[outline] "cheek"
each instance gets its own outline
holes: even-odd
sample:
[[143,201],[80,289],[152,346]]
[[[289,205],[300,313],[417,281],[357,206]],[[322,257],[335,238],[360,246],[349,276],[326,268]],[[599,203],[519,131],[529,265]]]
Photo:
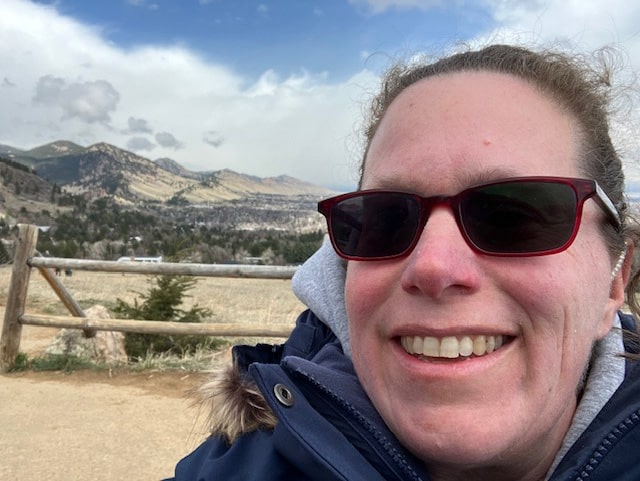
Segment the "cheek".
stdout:
[[370,384],[367,378],[369,373],[378,369],[370,369],[381,360],[381,350],[385,349],[384,337],[382,324],[385,318],[384,311],[393,288],[398,283],[392,281],[391,276],[380,266],[374,266],[362,263],[351,263],[348,268],[345,284],[345,302],[348,321],[352,355],[355,367],[365,387]]
[[359,329],[359,324],[367,324],[366,321],[380,306],[390,294],[390,290],[393,285],[398,285],[393,280],[395,275],[387,271],[380,266],[363,263],[352,262],[348,265],[345,283],[345,299],[347,314],[352,329]]
[[[576,243],[575,249],[567,253],[571,258],[570,266],[559,272],[563,277],[559,290],[565,284],[564,297],[569,313],[573,314],[572,323],[568,328],[581,333],[592,341],[596,341],[607,332],[608,328],[602,330],[603,326],[608,327],[614,313],[609,311],[610,303],[611,282],[610,275],[611,263],[609,253],[599,237],[599,233],[594,232],[589,236],[579,237]],[[591,243],[587,239],[596,239]]]
[[572,250],[544,259],[544,263],[538,263],[537,268],[527,269],[527,275],[511,277],[509,287],[505,287],[514,301],[526,312],[528,321],[522,323],[523,337],[530,355],[536,358],[536,363],[531,369],[555,370],[550,364],[556,364],[562,377],[579,375],[590,354],[592,344],[606,333],[612,316],[607,310],[609,286],[607,253],[603,248],[578,242]]
[[390,261],[389,263],[381,262],[349,262],[345,282],[345,303],[353,355],[357,354],[354,350],[361,346],[365,356],[373,349],[380,349],[385,327],[385,321],[391,315],[399,315],[403,312],[402,305],[403,294],[400,285],[400,279],[402,271],[402,263]]
[[[557,313],[561,310],[570,321],[577,315],[587,332],[601,319],[608,301],[611,284],[609,277],[610,263],[608,252],[596,233],[589,235],[579,235],[569,250],[559,254],[532,259],[531,266],[515,266],[520,271],[519,275],[509,276],[503,286],[504,290],[509,292],[523,305],[528,305],[530,309],[539,312]],[[598,242],[588,242],[595,237]]]

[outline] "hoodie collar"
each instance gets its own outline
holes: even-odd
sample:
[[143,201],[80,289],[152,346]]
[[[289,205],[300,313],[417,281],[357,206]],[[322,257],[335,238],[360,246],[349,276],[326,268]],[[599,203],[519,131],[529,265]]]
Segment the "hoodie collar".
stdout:
[[346,273],[346,262],[336,254],[330,242],[327,237],[319,250],[306,261],[296,272],[292,280],[292,288],[295,295],[326,325],[330,328],[339,340],[346,355],[351,358],[348,323],[346,314],[344,289]]

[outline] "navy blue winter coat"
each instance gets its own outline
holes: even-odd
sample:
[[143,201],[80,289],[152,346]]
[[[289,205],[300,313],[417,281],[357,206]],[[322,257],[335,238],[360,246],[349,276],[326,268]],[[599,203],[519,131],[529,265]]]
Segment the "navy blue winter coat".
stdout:
[[[287,342],[281,346],[237,347],[234,352],[239,371],[257,385],[277,419],[275,427],[253,429],[242,434],[230,444],[223,436],[216,435],[207,440],[177,465],[174,481],[268,481],[309,480],[326,481],[429,480],[426,467],[397,441],[375,410],[358,381],[349,358],[344,355],[336,338],[310,311],[300,315],[296,328]],[[640,481],[640,362],[627,361],[625,381],[591,424],[569,451],[551,476],[550,481],[580,480],[591,481]],[[622,315],[623,327],[634,329],[633,318]],[[638,352],[637,347],[626,345],[628,352]]]

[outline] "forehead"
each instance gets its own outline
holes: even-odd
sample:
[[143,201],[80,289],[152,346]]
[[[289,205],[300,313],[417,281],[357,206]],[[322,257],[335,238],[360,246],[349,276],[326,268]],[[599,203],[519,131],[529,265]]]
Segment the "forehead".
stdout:
[[518,175],[546,175],[577,176],[577,138],[574,119],[549,97],[524,80],[509,75],[485,72],[462,72],[421,80],[405,89],[390,105],[381,122],[367,153],[363,178],[363,187],[379,186],[386,183],[423,183],[423,179],[448,179],[459,188],[469,184],[468,178],[482,177],[497,178]]

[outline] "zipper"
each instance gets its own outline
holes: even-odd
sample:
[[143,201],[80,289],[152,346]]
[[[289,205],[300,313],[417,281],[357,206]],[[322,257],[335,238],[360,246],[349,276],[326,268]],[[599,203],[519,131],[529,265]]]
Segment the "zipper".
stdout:
[[587,480],[596,469],[600,463],[615,445],[619,441],[630,431],[640,424],[640,409],[638,409],[613,428],[609,433],[601,442],[584,465],[580,473],[574,480],[581,481]]
[[415,471],[408,462],[403,454],[396,449],[389,440],[386,435],[376,428],[374,424],[363,415],[350,403],[333,391],[317,380],[310,374],[298,370],[294,373],[300,375],[314,387],[331,398],[332,400],[336,402],[343,408],[370,434],[371,434],[378,443],[397,465],[408,478],[402,478],[414,481],[424,481]]

